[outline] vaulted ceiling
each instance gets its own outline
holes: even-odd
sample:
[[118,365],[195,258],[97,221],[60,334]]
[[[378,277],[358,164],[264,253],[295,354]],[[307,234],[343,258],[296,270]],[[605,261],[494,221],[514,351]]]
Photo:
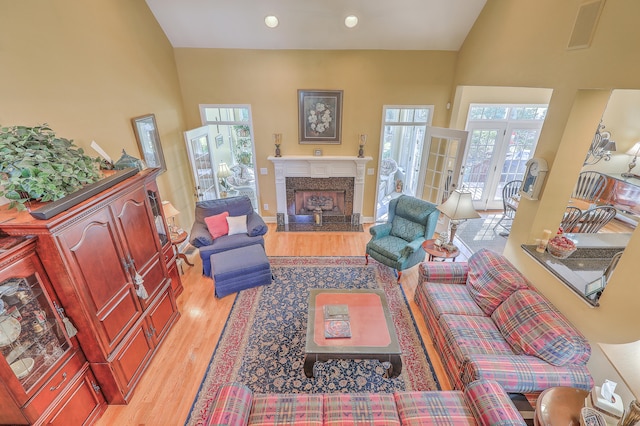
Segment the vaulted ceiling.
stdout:
[[[270,0],[145,0],[174,47],[254,49],[344,49],[418,50],[458,50],[485,4],[485,0]],[[263,19],[269,15],[275,15],[280,22],[276,28],[268,28]],[[348,29],[343,22],[348,15],[358,16],[358,26]]]

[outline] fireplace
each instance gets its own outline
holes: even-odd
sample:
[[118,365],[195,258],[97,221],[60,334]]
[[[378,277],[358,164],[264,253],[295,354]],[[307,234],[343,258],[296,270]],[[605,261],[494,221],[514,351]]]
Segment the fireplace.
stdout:
[[325,222],[345,222],[350,223],[352,219],[353,209],[354,178],[321,178],[299,177],[289,177],[285,179],[287,206],[287,213],[289,222],[310,222],[315,210],[320,208]]
[[[363,206],[365,175],[365,164],[373,159],[369,157],[360,158],[353,156],[309,156],[294,155],[290,156],[276,157],[271,156],[267,158],[274,163],[277,207],[277,222],[279,226],[285,226],[290,222],[311,221],[314,214],[307,208],[318,203],[322,210],[324,223],[335,221],[350,223],[350,225],[360,226],[360,220]],[[320,197],[312,199],[309,204],[310,197]],[[306,207],[304,200],[306,196],[307,202]],[[296,208],[296,199],[299,200]]]

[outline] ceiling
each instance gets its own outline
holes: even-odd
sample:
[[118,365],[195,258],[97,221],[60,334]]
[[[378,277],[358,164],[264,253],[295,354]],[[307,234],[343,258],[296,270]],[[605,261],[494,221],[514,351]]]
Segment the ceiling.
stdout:
[[[214,0],[145,0],[173,47],[255,49],[328,49],[435,50],[458,51],[487,0]],[[349,29],[344,24],[345,16],[355,14],[360,21],[355,28]],[[275,15],[279,19],[280,25],[273,29],[267,27],[264,22],[266,15]]]

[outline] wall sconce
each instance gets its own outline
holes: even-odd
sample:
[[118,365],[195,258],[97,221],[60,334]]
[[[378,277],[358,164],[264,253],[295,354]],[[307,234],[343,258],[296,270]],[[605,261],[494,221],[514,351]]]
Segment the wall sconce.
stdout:
[[611,134],[607,131],[602,131],[606,126],[600,123],[591,144],[583,165],[592,165],[597,163],[601,160],[608,161],[611,159],[611,153],[616,151],[616,145],[615,141],[610,140]]

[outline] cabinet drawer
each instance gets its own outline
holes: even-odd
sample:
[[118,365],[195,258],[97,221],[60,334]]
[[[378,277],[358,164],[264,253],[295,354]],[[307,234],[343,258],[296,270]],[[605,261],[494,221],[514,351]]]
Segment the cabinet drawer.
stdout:
[[106,402],[101,392],[94,387],[95,379],[89,368],[88,365],[83,374],[70,384],[65,392],[42,424],[50,425],[71,426],[87,424],[91,424],[100,417],[102,413],[106,408]]
[[25,411],[28,413],[29,417],[35,419],[41,416],[47,409],[52,402],[62,393],[74,379],[77,374],[82,370],[86,363],[84,356],[80,353],[75,353],[49,380],[45,382],[37,393],[25,407]]

